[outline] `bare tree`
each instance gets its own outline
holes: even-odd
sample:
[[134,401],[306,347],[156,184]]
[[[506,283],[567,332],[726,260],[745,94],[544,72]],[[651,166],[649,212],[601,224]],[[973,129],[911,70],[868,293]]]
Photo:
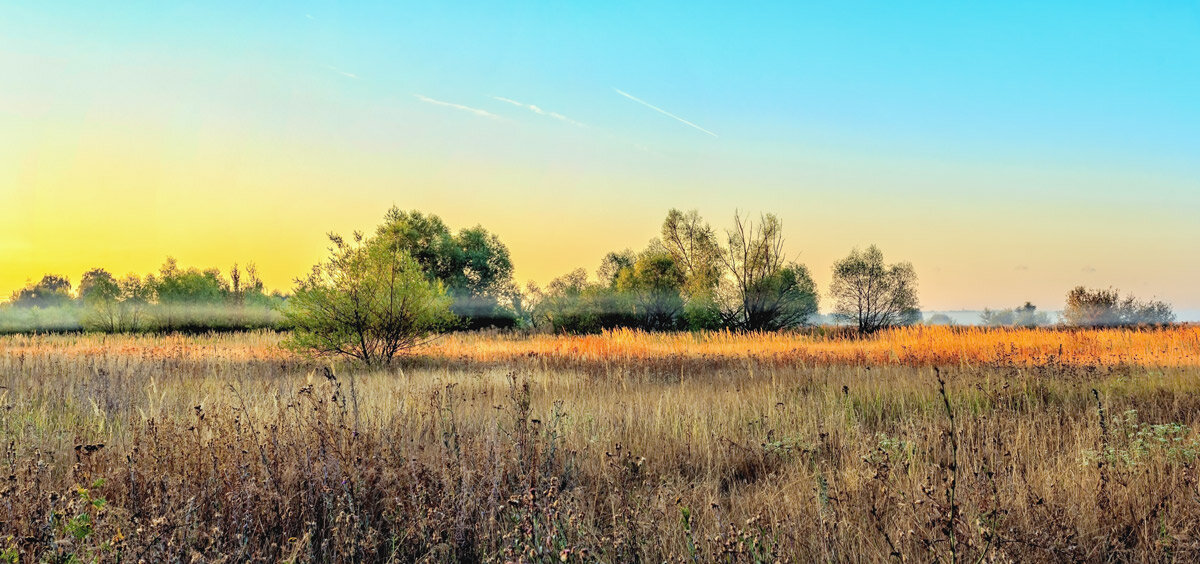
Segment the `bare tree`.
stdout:
[[916,273],[911,263],[884,264],[882,252],[873,244],[864,251],[854,250],[847,257],[834,264],[831,296],[835,301],[834,313],[836,318],[856,324],[860,332],[870,333],[880,329],[897,325],[909,325],[920,321],[919,305],[916,292]]

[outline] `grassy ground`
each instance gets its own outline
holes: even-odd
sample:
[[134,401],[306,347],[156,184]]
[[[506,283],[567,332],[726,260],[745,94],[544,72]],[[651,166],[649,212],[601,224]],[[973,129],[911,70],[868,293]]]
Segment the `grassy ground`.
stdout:
[[273,333],[185,337],[57,336],[0,338],[0,559],[112,561],[816,561],[1193,561],[1200,557],[1200,502],[1196,459],[1200,452],[1200,330],[1186,328],[1161,331],[1044,331],[908,330],[859,341],[835,336],[647,335],[623,332],[583,338],[468,335],[442,339],[390,371],[361,371],[295,358],[277,348]]

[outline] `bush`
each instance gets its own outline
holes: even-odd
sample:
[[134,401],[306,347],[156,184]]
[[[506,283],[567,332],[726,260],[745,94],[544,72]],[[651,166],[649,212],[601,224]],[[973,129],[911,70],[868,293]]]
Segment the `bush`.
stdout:
[[1175,316],[1170,305],[1161,301],[1140,301],[1130,294],[1123,298],[1117,289],[1089,289],[1079,285],[1068,293],[1066,306],[1062,314],[1063,324],[1079,327],[1101,327],[1124,326],[1147,324],[1166,324],[1174,322]]
[[451,301],[441,282],[428,280],[416,260],[393,241],[381,238],[366,239],[357,232],[351,243],[336,235],[329,235],[333,245],[329,261],[314,266],[308,277],[298,281],[296,292],[289,301],[284,315],[295,328],[286,345],[295,350],[320,356],[339,355],[352,357],[370,365],[389,364],[395,355],[416,345],[433,332],[449,327],[456,320],[450,310]]

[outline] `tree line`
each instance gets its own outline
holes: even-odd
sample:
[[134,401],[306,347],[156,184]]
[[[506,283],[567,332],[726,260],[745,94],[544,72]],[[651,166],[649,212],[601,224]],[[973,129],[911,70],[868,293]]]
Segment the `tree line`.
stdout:
[[[732,226],[719,235],[697,212],[669,211],[659,235],[639,252],[629,250],[607,253],[594,278],[581,268],[550,282],[544,290],[531,283],[523,292],[514,284],[507,247],[480,226],[451,234],[439,218],[392,208],[373,235],[357,232],[348,238],[330,233],[329,257],[298,282],[284,312],[293,330],[287,345],[317,355],[348,355],[368,364],[388,363],[394,355],[438,332],[458,327],[515,326],[564,333],[585,333],[617,328],[632,328],[652,331],[729,329],[743,331],[783,330],[809,325],[818,311],[819,293],[807,267],[786,256],[781,221],[770,213],[755,221],[736,213]],[[920,320],[915,271],[910,263],[886,264],[875,246],[855,251],[834,265],[831,295],[835,315],[866,333],[893,326],[916,323]]]
[[284,318],[280,310],[285,300],[282,294],[267,292],[253,263],[243,268],[234,263],[227,275],[216,269],[181,268],[175,259],[168,257],[158,272],[143,275],[129,274],[119,278],[102,268],[95,268],[83,273],[76,288],[66,276],[50,274],[13,293],[8,303],[0,311],[0,331],[42,330],[47,331],[91,330],[104,332],[237,330],[261,328],[283,328]]
[[[672,210],[667,214],[659,233],[643,250],[611,252],[604,257],[593,280],[583,268],[551,281],[544,289],[530,284],[525,295],[531,324],[556,332],[592,332],[620,327],[650,330],[712,330],[769,331],[796,328],[811,324],[819,312],[820,295],[808,267],[785,254],[782,222],[773,214],[763,214],[757,221],[735,213],[731,227],[719,233],[695,211]],[[835,318],[868,333],[889,326],[911,324],[920,320],[915,271],[910,263],[886,264],[879,249],[855,250],[834,265],[834,281],[829,293]]]
[[[266,291],[253,265],[229,270],[182,268],[170,257],[156,273],[116,277],[99,267],[85,273],[76,289],[64,276],[48,275],[13,294],[8,304],[0,307],[0,330],[44,329],[108,331],[192,331],[263,328],[296,329],[293,339],[311,349],[344,347],[356,339],[359,358],[378,358],[435,332],[489,328],[534,330],[561,333],[591,333],[623,327],[650,331],[705,330],[770,331],[793,329],[816,323],[822,298],[807,266],[785,253],[782,221],[771,213],[752,218],[736,212],[730,225],[719,232],[695,211],[669,210],[654,238],[642,249],[606,253],[593,275],[581,268],[553,280],[544,287],[531,283],[522,288],[515,283],[509,249],[496,235],[479,225],[454,231],[439,216],[392,207],[375,230],[346,238],[330,233],[329,258],[295,281],[292,295]],[[855,249],[832,266],[832,281],[825,295],[834,320],[863,334],[922,322],[915,269],[909,262],[887,263],[877,246]],[[1142,301],[1115,290],[1072,289],[1060,322],[1072,326],[1112,326],[1174,322],[1171,306],[1159,301]],[[1051,324],[1049,316],[1028,303],[1012,310],[984,310],[980,323],[991,326],[1038,326]],[[393,344],[364,347],[370,332],[378,330]],[[951,323],[935,315],[929,323]]]

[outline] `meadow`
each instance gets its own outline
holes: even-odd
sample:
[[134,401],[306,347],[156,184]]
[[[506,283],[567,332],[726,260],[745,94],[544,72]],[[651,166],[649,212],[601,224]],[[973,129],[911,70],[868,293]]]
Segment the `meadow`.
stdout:
[[14,335],[0,338],[0,561],[542,562],[1007,561],[1194,561],[1200,557],[1200,327],[1106,330],[905,328],[862,338],[840,331],[750,334],[609,332],[588,336],[463,333],[437,338],[386,370],[366,370],[336,362],[301,358],[279,347],[283,335],[269,331],[194,335]]

